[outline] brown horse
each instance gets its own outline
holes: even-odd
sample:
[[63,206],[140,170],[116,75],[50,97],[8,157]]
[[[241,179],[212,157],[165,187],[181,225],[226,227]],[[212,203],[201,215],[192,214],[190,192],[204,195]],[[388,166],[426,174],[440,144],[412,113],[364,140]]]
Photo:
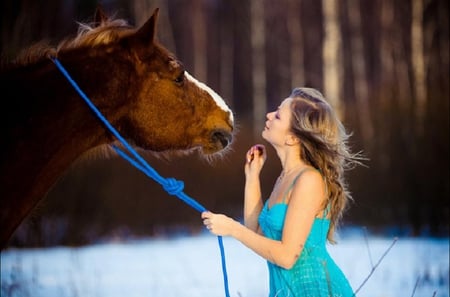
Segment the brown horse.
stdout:
[[78,36],[72,39],[67,39],[54,48],[40,44],[31,48],[9,65],[2,62],[0,90],[4,106],[1,122],[0,193],[0,248],[5,247],[12,233],[72,163],[87,151],[110,144],[116,141],[48,57],[56,57],[95,105],[123,137],[139,148],[155,152],[180,151],[200,151],[207,157],[222,150],[232,141],[233,125],[233,115],[221,97],[204,84],[198,81],[186,72],[181,61],[155,40],[158,9],[141,28],[134,29],[123,20],[106,18],[102,11],[97,10],[93,27],[82,23]]

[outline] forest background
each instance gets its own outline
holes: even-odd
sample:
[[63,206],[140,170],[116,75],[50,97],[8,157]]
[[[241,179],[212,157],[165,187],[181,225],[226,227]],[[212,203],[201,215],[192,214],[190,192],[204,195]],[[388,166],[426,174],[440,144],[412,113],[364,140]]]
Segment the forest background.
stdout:
[[[130,24],[139,26],[159,7],[158,37],[161,43],[178,56],[189,72],[218,92],[234,110],[238,128],[232,150],[210,163],[198,156],[162,158],[147,153],[144,157],[162,174],[185,181],[185,192],[212,211],[223,212],[238,219],[242,216],[244,154],[253,143],[264,143],[260,136],[267,112],[273,110],[297,86],[313,87],[321,90],[338,112],[348,131],[354,133],[349,143],[354,152],[362,151],[367,158],[366,167],[358,167],[348,172],[347,178],[354,199],[344,217],[343,226],[365,226],[372,232],[398,236],[449,236],[449,220],[449,3],[445,0],[207,0],[136,0],[132,1],[118,0],[90,1],[86,0],[49,0],[44,2],[29,0],[7,0],[1,2],[1,51],[3,59],[12,60],[22,48],[44,39],[55,44],[64,37],[76,34],[78,22],[91,22],[98,3],[110,15],[128,20]],[[66,173],[14,235],[10,244],[16,246],[81,245],[109,239],[198,232],[202,227],[198,213],[162,190],[160,186],[118,157],[107,160],[80,160]],[[269,148],[269,159],[262,175],[263,194],[267,197],[280,169],[275,152]]]

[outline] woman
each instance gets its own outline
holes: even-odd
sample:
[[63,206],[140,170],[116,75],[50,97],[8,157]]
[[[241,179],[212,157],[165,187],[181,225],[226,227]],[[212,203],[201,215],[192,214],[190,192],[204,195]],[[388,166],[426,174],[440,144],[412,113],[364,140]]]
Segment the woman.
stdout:
[[277,110],[268,114],[262,137],[274,147],[281,162],[282,170],[267,201],[263,204],[259,175],[267,157],[264,145],[256,145],[250,148],[246,155],[245,174],[244,225],[224,215],[207,212],[202,213],[202,219],[207,228],[215,235],[232,236],[268,261],[271,297],[315,296],[353,296],[353,292],[345,276],[328,254],[325,244],[327,240],[334,243],[333,236],[337,224],[350,198],[344,179],[344,170],[348,165],[358,163],[358,157],[350,154],[346,144],[348,137],[343,126],[330,106],[318,90],[307,88],[296,88],[281,104]]

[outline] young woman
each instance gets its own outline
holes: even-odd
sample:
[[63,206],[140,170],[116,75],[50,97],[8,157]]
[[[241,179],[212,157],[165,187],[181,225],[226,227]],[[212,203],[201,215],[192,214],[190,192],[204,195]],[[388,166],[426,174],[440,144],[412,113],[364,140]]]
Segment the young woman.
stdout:
[[232,236],[268,261],[270,285],[270,297],[290,297],[299,296],[306,297],[337,296],[348,297],[353,296],[352,288],[342,272],[329,255],[326,249],[326,240],[334,243],[333,233],[350,197],[344,179],[344,170],[348,165],[358,163],[358,157],[350,153],[346,144],[348,137],[343,126],[330,106],[319,91],[314,89],[304,88],[296,88],[281,104],[277,110],[268,114],[262,137],[275,148],[282,165],[281,173],[268,200],[262,201],[259,175],[267,157],[265,147],[261,145],[256,145],[250,148],[246,155],[245,174],[244,225],[224,215],[205,211],[201,216],[205,225],[214,235]]

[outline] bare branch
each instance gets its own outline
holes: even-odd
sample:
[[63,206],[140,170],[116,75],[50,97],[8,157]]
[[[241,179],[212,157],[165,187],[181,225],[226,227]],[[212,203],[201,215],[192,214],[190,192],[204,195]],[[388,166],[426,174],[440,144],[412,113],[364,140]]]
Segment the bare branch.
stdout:
[[365,243],[366,243],[368,253],[370,262],[371,264],[371,268],[374,269],[374,266],[372,257],[369,245],[367,232],[367,228],[365,227],[363,227]]
[[376,269],[382,261],[387,254],[392,248],[397,241],[398,239],[396,236],[393,240],[392,244],[389,247],[383,254],[378,261],[372,268],[369,274],[366,278],[354,293],[353,297],[354,296],[355,296],[370,278]]
[[418,276],[412,293],[411,297],[413,297],[418,286],[420,278],[420,276],[419,277]]

